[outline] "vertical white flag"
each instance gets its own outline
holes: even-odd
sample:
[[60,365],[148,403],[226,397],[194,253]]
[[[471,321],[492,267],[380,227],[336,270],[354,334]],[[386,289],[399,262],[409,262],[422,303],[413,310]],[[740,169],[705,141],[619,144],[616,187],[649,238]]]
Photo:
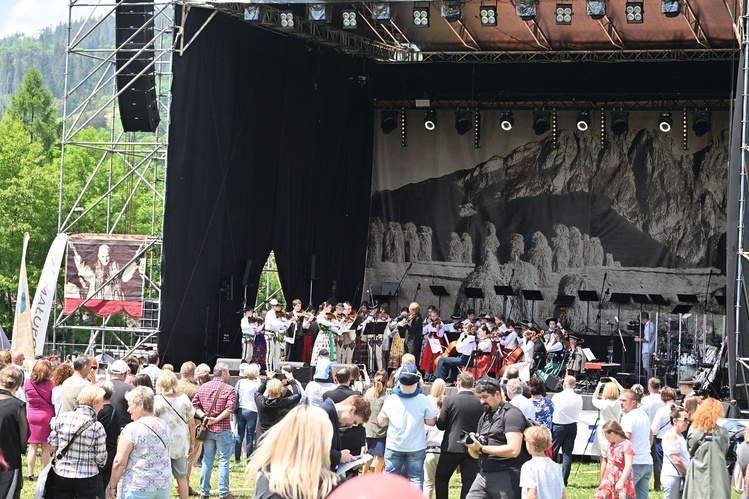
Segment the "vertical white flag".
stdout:
[[29,235],[27,231],[24,235],[22,256],[17,297],[15,311],[12,344],[12,350],[21,350],[27,359],[34,359],[34,347],[32,334],[28,284],[26,266],[26,257]]
[[67,234],[62,233],[57,235],[50,248],[40,278],[31,309],[31,317],[33,333],[35,355],[43,355],[43,351],[49,319],[59,273],[67,245],[68,238]]

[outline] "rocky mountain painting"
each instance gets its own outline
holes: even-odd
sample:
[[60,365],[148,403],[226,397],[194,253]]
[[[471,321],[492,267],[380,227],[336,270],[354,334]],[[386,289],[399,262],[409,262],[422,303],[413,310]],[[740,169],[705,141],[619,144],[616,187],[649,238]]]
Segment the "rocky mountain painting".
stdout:
[[[473,308],[478,312],[502,312],[514,319],[532,318],[539,322],[559,314],[558,295],[576,297],[566,314],[574,329],[592,328],[608,334],[613,316],[634,321],[642,305],[611,303],[611,294],[662,295],[668,303],[659,307],[647,299],[641,310],[668,315],[679,301],[678,293],[698,296],[692,312],[723,316],[724,310],[715,298],[725,287],[726,190],[728,154],[728,130],[714,121],[713,132],[691,149],[685,149],[680,133],[663,134],[654,127],[633,127],[619,136],[609,133],[602,149],[600,133],[561,129],[555,142],[550,133],[540,137],[526,133],[527,141],[471,165],[445,172],[445,163],[457,164],[476,155],[456,152],[453,158],[442,158],[436,175],[391,188],[398,151],[388,150],[383,165],[390,173],[377,172],[379,152],[401,146],[393,142],[376,145],[365,289],[378,296],[384,284],[403,281],[395,304],[402,307],[415,298],[423,305],[440,304],[443,316]],[[578,290],[595,290],[600,300],[588,303],[578,300]],[[540,291],[543,299],[536,302],[523,298],[522,291]],[[480,288],[485,298],[467,298],[465,288]],[[506,297],[495,292],[495,286],[510,286],[514,294]],[[450,295],[438,298],[429,286],[443,286]],[[492,140],[483,140],[481,154],[492,152]],[[458,135],[446,131],[441,138],[456,141]]]

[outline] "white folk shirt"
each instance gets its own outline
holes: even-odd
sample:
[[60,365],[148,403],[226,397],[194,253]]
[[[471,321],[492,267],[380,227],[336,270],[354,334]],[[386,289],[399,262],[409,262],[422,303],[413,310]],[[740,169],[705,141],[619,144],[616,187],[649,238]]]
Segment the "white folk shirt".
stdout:
[[485,353],[490,353],[492,350],[492,344],[493,340],[490,338],[484,338],[479,341],[478,345],[478,349]]
[[513,331],[506,336],[499,339],[499,342],[502,347],[509,350],[514,350],[518,345],[518,338],[517,333]]
[[278,334],[284,332],[288,327],[290,323],[290,320],[283,319],[277,318],[274,310],[270,310],[266,313],[265,324],[265,329],[269,332]]
[[424,324],[422,331],[423,335],[433,334],[440,338],[444,336],[445,329],[445,325],[443,323],[439,330],[435,327],[433,322],[429,322],[428,324]]
[[552,400],[554,407],[552,419],[553,424],[570,424],[579,422],[583,406],[583,399],[581,395],[575,393],[573,389],[565,389],[561,392],[553,395]]
[[549,353],[557,352],[562,350],[564,348],[564,344],[560,341],[556,341],[553,335],[545,345],[546,351]]
[[456,345],[456,349],[460,354],[469,356],[473,353],[476,348],[476,335],[462,335],[458,340]]
[[340,327],[339,321],[334,321],[327,318],[325,313],[320,313],[317,317],[317,321],[318,323],[331,329],[334,333],[338,335],[342,334]]
[[240,322],[240,326],[242,331],[243,336],[253,338],[258,334],[262,328],[262,325],[257,322],[253,323],[250,323],[247,317],[243,317]]
[[533,359],[534,349],[535,344],[532,340],[528,339],[527,341],[523,339],[520,345],[524,353],[524,361],[529,362]]

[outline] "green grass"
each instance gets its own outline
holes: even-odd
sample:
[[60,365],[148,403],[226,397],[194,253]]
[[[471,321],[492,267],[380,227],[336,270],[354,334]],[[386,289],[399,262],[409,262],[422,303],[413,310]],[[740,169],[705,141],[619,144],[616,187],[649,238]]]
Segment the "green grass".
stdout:
[[[568,499],[588,499],[592,498],[599,483],[597,463],[584,462],[580,463],[574,461],[568,485],[566,490]],[[250,499],[254,497],[252,482],[244,477],[244,468],[232,466],[230,473],[230,481],[232,493],[238,498],[245,498]],[[450,482],[450,499],[459,499],[461,486],[460,475],[456,474]],[[21,495],[21,499],[33,499],[35,482],[25,481]],[[195,469],[191,477],[191,485],[194,490],[199,491],[199,469]],[[212,474],[212,489],[217,495],[218,481],[218,472],[217,465],[214,465],[214,470]],[[652,478],[651,480],[651,491],[649,495],[649,499],[662,499],[662,492],[652,492]],[[739,499],[739,494],[733,492],[731,498]],[[172,496],[177,497],[176,484]],[[39,466],[37,462],[37,475]]]

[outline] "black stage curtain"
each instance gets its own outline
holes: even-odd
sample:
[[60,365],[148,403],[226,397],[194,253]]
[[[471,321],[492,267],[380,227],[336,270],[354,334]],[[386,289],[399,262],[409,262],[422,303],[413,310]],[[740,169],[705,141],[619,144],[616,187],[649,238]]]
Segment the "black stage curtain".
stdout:
[[[362,279],[365,259],[372,159],[373,110],[357,77],[362,71],[362,61],[252,27],[236,19],[221,14],[215,17],[182,56],[175,55],[165,218],[161,332],[158,347],[164,359],[177,365],[186,360],[214,362],[217,357],[240,357],[239,322],[244,290],[241,284],[247,260],[254,262],[248,283],[255,284],[270,251],[274,249],[286,298],[309,302],[310,255],[317,256],[312,301],[317,304],[330,296],[334,281],[339,299],[352,299]],[[194,34],[211,12],[193,8],[187,22],[187,33]],[[234,276],[233,301],[226,300],[218,290]],[[247,289],[247,303],[254,304],[256,289]]]

